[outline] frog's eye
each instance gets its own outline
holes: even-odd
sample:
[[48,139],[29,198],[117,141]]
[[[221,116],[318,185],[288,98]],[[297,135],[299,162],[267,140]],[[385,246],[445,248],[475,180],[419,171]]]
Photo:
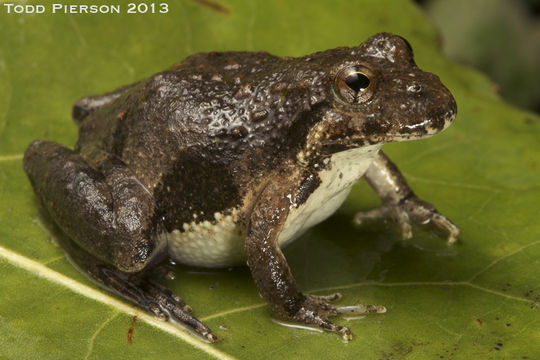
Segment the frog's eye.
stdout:
[[337,74],[334,83],[334,90],[341,99],[349,103],[363,103],[369,100],[373,95],[373,87],[374,79],[369,70],[365,68],[355,66],[343,69]]

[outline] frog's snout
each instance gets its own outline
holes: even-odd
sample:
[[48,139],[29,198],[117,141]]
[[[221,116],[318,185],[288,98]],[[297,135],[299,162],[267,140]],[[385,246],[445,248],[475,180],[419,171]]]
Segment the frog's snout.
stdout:
[[402,103],[397,107],[402,110],[400,124],[400,129],[399,133],[406,136],[397,140],[420,138],[433,135],[445,129],[452,123],[456,116],[457,112],[457,104],[451,92],[443,85],[438,76],[427,72],[419,72],[404,79],[400,90]]
[[433,96],[431,107],[431,111],[428,111],[427,116],[431,130],[431,133],[437,133],[447,128],[454,120],[457,114],[457,105],[453,96],[445,86],[441,83],[436,95]]

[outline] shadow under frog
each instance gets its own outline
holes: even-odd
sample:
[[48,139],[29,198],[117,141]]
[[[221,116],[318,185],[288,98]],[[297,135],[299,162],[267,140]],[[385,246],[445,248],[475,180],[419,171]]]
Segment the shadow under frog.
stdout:
[[447,233],[449,242],[455,242],[460,231],[431,205],[416,197],[397,168],[379,149],[385,142],[411,140],[430,136],[446,128],[456,116],[456,105],[452,96],[435,75],[421,71],[415,64],[411,47],[403,38],[387,33],[376,34],[357,47],[342,47],[297,58],[281,58],[262,52],[199,53],[186,58],[181,64],[108,94],[83,98],[75,103],[72,116],[81,129],[74,151],[51,141],[34,141],[25,152],[24,168],[43,207],[71,242],[63,247],[78,266],[100,284],[160,318],[181,323],[210,342],[218,339],[213,332],[191,314],[191,308],[178,296],[151,278],[158,261],[168,257],[189,266],[221,267],[247,262],[260,293],[278,317],[339,333],[348,341],[352,336],[349,328],[332,323],[328,318],[344,311],[385,312],[382,306],[337,307],[328,303],[341,295],[318,296],[301,293],[280,248],[328,217],[342,204],[355,182],[363,176],[384,202],[379,208],[355,215],[356,224],[379,218],[390,218],[400,225],[404,239],[411,237],[411,223],[432,223]]

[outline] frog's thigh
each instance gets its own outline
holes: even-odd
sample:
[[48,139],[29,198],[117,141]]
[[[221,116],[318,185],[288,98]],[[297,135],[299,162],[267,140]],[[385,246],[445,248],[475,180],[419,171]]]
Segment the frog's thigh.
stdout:
[[35,141],[28,148],[24,157],[24,168],[28,175],[36,193],[47,211],[63,232],[85,250],[102,260],[124,271],[137,271],[142,269],[159,249],[157,241],[153,235],[154,202],[152,197],[136,178],[129,175],[129,170],[120,164],[104,163],[100,172],[88,165],[82,157],[71,150],[53,142]]

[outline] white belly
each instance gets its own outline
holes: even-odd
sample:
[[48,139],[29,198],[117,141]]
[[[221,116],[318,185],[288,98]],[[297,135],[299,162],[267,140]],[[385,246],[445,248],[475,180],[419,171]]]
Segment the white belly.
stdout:
[[239,225],[240,221],[239,211],[235,209],[231,215],[224,216],[218,213],[214,214],[215,224],[208,221],[197,223],[183,224],[183,231],[174,230],[170,233],[166,233],[162,234],[168,242],[169,254],[174,260],[187,265],[207,267],[215,268],[239,265],[245,261],[244,241],[246,236],[246,227]]
[[[334,213],[345,200],[354,184],[363,175],[374,159],[381,145],[374,145],[345,151],[333,155],[326,169],[318,174],[321,181],[319,186],[309,197],[306,202],[297,208],[292,206],[278,239],[281,248],[294,240],[311,227],[324,220]],[[208,222],[184,224],[183,231],[176,230],[162,235],[168,242],[170,256],[178,262],[189,265],[208,267],[223,267],[241,264],[245,261],[244,243],[247,229],[240,225],[240,211],[232,210],[231,214],[224,216],[218,213],[214,215],[216,223]]]

